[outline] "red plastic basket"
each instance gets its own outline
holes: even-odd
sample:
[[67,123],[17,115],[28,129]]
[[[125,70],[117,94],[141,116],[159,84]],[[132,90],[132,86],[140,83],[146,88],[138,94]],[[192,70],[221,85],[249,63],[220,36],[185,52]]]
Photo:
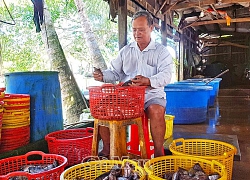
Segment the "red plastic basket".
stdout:
[[30,126],[21,126],[23,127],[13,128],[8,128],[6,129],[2,128],[0,152],[1,153],[16,149],[17,148],[21,147],[28,144],[30,141]]
[[101,86],[89,87],[89,92],[90,100],[89,98],[91,115],[96,119],[111,120],[115,119],[116,120],[136,118],[142,116],[144,112],[144,108],[145,88],[147,87],[141,86],[126,86],[122,87],[118,85],[106,84]]
[[69,166],[81,163],[83,159],[91,155],[92,142],[93,138],[93,128],[78,128],[76,129],[71,129],[56,131],[49,134],[45,136],[45,138],[48,144],[49,152],[50,153],[63,155],[63,156],[67,157]]
[[[8,180],[17,176],[22,176],[27,178],[27,180],[59,180],[61,174],[64,170],[67,164],[67,158],[60,155],[52,154],[46,154],[40,151],[33,151],[29,152],[24,155],[19,156],[15,156],[3,159],[0,160],[0,180]],[[26,172],[20,171],[21,167],[25,166],[26,165],[40,165],[51,164],[56,160],[59,164],[59,166],[50,170],[41,173],[31,174]]]

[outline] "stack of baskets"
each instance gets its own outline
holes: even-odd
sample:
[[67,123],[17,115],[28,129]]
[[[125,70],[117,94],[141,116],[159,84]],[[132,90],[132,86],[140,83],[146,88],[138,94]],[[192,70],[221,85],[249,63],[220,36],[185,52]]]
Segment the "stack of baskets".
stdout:
[[4,108],[2,122],[2,144],[0,148],[0,153],[15,149],[22,146],[27,145],[30,141],[30,96],[27,94],[5,94],[3,100],[4,104],[3,106]]
[[5,88],[0,88],[0,145],[1,143],[1,139],[2,125],[3,112],[4,108],[3,109],[4,102],[3,101],[5,92]]
[[[62,173],[64,171],[67,164],[67,158],[64,157],[60,155],[52,154],[46,154],[40,151],[30,151],[24,155],[16,156],[11,157],[3,159],[0,160],[0,180],[22,179],[37,180],[59,180]],[[22,171],[20,170],[23,168],[30,166],[36,166],[41,168],[44,165],[50,165],[54,163],[55,161],[59,164],[55,167],[53,168],[43,169],[46,170],[40,173],[30,173]]]
[[79,128],[75,129],[69,129],[57,131],[50,133],[45,136],[45,138],[48,144],[49,152],[49,153],[62,155],[66,157],[68,160],[68,165],[70,166],[78,164],[84,161],[84,159],[89,157],[91,154],[92,143],[93,135],[93,128]]

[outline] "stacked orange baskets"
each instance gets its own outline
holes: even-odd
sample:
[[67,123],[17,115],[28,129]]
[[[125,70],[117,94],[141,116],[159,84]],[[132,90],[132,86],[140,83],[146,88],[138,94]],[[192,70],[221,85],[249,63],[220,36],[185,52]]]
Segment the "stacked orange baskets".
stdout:
[[3,102],[5,90],[5,88],[0,88],[0,145],[1,143],[1,138],[2,124],[3,112],[3,108],[4,102]]
[[0,152],[1,153],[18,148],[22,146],[27,145],[30,141],[30,95],[26,94],[5,94],[3,99],[4,105],[3,103],[4,110],[3,108],[2,127],[2,134]]

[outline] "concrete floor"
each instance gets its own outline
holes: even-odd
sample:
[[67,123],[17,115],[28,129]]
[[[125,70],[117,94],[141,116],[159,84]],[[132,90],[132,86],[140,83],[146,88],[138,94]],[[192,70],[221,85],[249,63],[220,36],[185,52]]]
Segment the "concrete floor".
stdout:
[[249,142],[250,134],[250,89],[243,88],[245,89],[220,89],[218,98],[217,99],[215,107],[209,109],[207,121],[201,124],[185,125],[174,125],[174,138],[181,136],[194,135],[205,135],[209,139],[213,139],[217,135],[220,137],[224,137],[225,142],[226,141],[231,139],[233,145],[238,146],[238,152],[234,160],[233,173],[232,180],[250,180],[250,174],[248,174],[250,170],[250,140]]

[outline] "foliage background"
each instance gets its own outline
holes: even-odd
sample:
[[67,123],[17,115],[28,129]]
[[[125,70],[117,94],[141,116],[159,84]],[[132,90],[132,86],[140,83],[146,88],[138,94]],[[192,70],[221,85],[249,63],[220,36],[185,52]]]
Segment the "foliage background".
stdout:
[[[45,48],[41,39],[41,34],[35,32],[35,26],[33,22],[33,5],[31,0],[17,0],[12,3],[7,4],[8,8],[16,23],[16,25],[9,25],[4,23],[0,23],[0,41],[2,49],[1,60],[2,58],[2,64],[1,73],[23,71],[50,70],[50,63],[45,51]],[[92,67],[88,62],[90,57],[82,35],[81,26],[76,8],[73,0],[51,0],[46,2],[51,14],[54,24],[57,33],[64,52],[74,74],[87,75],[92,72]],[[118,49],[118,27],[117,23],[111,22],[109,18],[109,9],[108,4],[102,0],[84,0],[86,10],[92,29],[95,34],[100,49],[104,58],[107,63],[117,55]],[[2,1],[0,1],[0,19],[8,22],[12,21],[8,12]]]

